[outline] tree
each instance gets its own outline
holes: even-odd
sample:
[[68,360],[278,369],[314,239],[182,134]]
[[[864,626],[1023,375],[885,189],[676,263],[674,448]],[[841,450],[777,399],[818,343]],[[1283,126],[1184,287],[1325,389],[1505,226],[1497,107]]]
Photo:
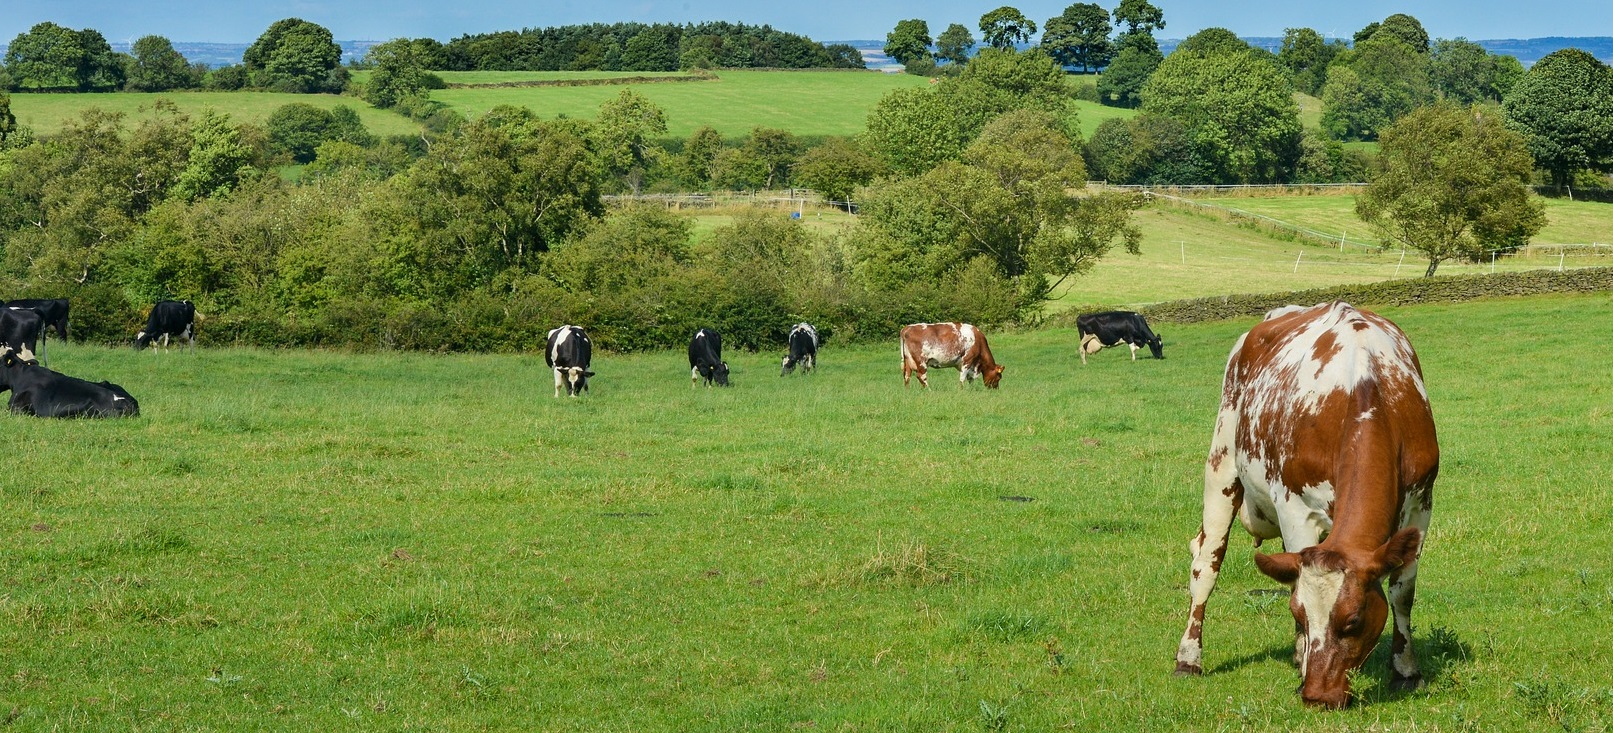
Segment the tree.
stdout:
[[1384,169],[1357,199],[1356,212],[1387,241],[1426,253],[1430,262],[1424,276],[1432,276],[1441,262],[1455,257],[1478,261],[1488,251],[1522,245],[1545,225],[1544,205],[1532,199],[1526,184],[1533,169],[1527,145],[1521,135],[1506,128],[1498,116],[1481,108],[1464,108],[1446,102],[1414,111],[1384,131],[1380,139],[1380,156]]
[[1059,284],[1090,269],[1119,239],[1135,254],[1141,236],[1128,215],[1138,202],[1130,196],[1071,197],[1066,190],[1083,185],[1086,174],[1081,160],[1057,119],[1036,110],[1018,110],[994,120],[966,150],[961,161],[948,161],[920,177],[897,180],[871,190],[861,209],[861,235],[855,238],[859,268],[865,280],[878,289],[897,291],[914,282],[940,283],[985,263],[989,268],[970,277],[977,281],[1005,280],[1016,296],[1011,313],[1037,306]]
[[1144,113],[1174,117],[1186,127],[1198,156],[1210,166],[1211,174],[1221,183],[1265,183],[1285,181],[1293,169],[1302,130],[1288,78],[1272,57],[1249,50],[1239,53],[1207,53],[1177,50],[1161,64],[1142,89]]
[[847,202],[857,188],[866,184],[885,171],[881,161],[855,142],[844,138],[832,138],[823,144],[809,150],[801,156],[792,171],[792,176],[797,182],[814,190],[832,202]]
[[71,29],[49,22],[43,22],[33,26],[29,31],[14,38],[8,47],[4,59],[5,68],[12,76],[17,87],[22,90],[55,91],[75,90],[79,88],[79,69],[83,62],[84,53],[79,34]]
[[1564,49],[1548,55],[1533,65],[1506,97],[1503,106],[1509,127],[1522,134],[1537,166],[1550,174],[1554,185],[1561,186],[1569,182],[1575,172],[1586,169],[1608,170],[1613,164],[1613,70],[1588,53],[1577,49]]
[[1135,108],[1141,104],[1141,91],[1148,79],[1163,61],[1157,50],[1150,54],[1135,47],[1128,47],[1120,50],[1098,81],[1097,90],[1101,103],[1110,106]]
[[1484,47],[1461,38],[1452,40],[1440,39],[1433,45],[1428,62],[1430,80],[1433,87],[1443,98],[1462,104],[1471,104],[1484,101],[1500,102],[1516,80],[1513,67],[1521,71],[1521,64],[1513,57],[1491,55]]
[[824,48],[830,59],[831,67],[836,68],[865,69],[866,64],[859,49],[849,44],[828,44]]
[[[1428,79],[1428,59],[1390,33],[1378,33],[1344,55],[1329,69],[1329,79],[1323,90],[1323,128],[1336,139],[1371,140],[1389,124],[1414,109],[1434,100],[1434,91]],[[1341,74],[1337,83],[1333,77],[1347,67],[1355,76]]]
[[683,179],[692,186],[702,187],[710,184],[710,168],[716,156],[723,148],[723,139],[715,129],[709,126],[703,126],[692,133],[685,143],[678,165]]
[[191,130],[192,144],[187,156],[187,162],[170,193],[171,197],[186,201],[217,196],[225,196],[246,176],[253,170],[254,150],[243,141],[239,130],[231,124],[228,116],[208,108]]
[[243,62],[255,85],[277,91],[300,93],[340,92],[346,83],[345,70],[340,68],[341,48],[334,42],[331,32],[323,26],[297,18],[287,18],[274,23],[243,53]]
[[970,51],[976,45],[976,40],[970,33],[967,27],[957,23],[951,23],[939,36],[936,40],[937,51],[936,56],[940,59],[956,65],[966,64],[970,57]]
[[769,189],[785,185],[789,181],[790,171],[800,154],[800,144],[795,135],[785,130],[756,127],[739,150],[748,158],[757,162],[762,172],[761,187]]
[[77,71],[78,87],[80,91],[111,91],[121,88],[125,82],[125,61],[128,57],[114,51],[101,33],[93,29],[78,30],[79,44],[83,51]]
[[1145,0],[1122,0],[1113,12],[1116,24],[1126,24],[1128,33],[1142,33],[1151,34],[1166,27],[1162,10]]
[[8,141],[17,129],[16,119],[10,108],[10,95],[0,90],[0,150],[5,150]]
[[929,55],[931,40],[927,22],[921,19],[906,19],[898,22],[893,30],[887,34],[884,49],[885,54],[899,63],[905,64]]
[[1213,27],[1204,29],[1191,35],[1182,41],[1173,52],[1193,52],[1207,55],[1225,53],[1242,53],[1250,51],[1253,47],[1226,28]]
[[1037,31],[1037,25],[1028,19],[1017,9],[1010,6],[1002,6],[983,15],[980,20],[980,29],[985,43],[994,48],[1006,50],[1011,49],[1017,44],[1027,42]]
[[667,127],[664,110],[630,88],[623,88],[617,97],[602,104],[597,119],[597,136],[600,140],[601,156],[606,174],[621,178],[635,195],[640,191],[644,175],[660,150],[652,141],[667,132]]
[[137,39],[132,46],[133,63],[128,66],[126,88],[132,91],[153,92],[193,87],[200,83],[186,59],[174,49],[170,41],[163,36],[149,35]]
[[1107,11],[1095,3],[1076,3],[1067,7],[1061,15],[1048,20],[1044,27],[1042,47],[1064,67],[1080,66],[1082,74],[1108,65],[1114,53],[1114,47],[1109,38],[1112,29]]
[[679,68],[678,39],[672,36],[673,29],[659,26],[654,26],[645,29],[629,38],[623,47],[621,66],[623,70],[636,71],[673,71]]
[[1414,17],[1404,14],[1396,14],[1388,16],[1370,37],[1374,37],[1380,34],[1386,34],[1393,37],[1409,46],[1418,53],[1427,53],[1430,48],[1430,37],[1420,22]]
[[939,94],[918,88],[897,89],[886,94],[869,114],[866,123],[866,135],[872,147],[891,171],[903,175],[918,175],[944,161],[956,157],[967,141],[955,120],[955,112]]
[[330,111],[305,103],[295,102],[278,107],[264,123],[269,136],[269,145],[271,153],[288,155],[297,163],[307,163],[314,160],[317,148],[325,141],[339,140],[363,145],[374,141],[352,108],[340,104]]
[[1327,69],[1345,48],[1342,42],[1327,43],[1318,32],[1310,28],[1288,28],[1285,33],[1278,56],[1279,62],[1290,71],[1296,90],[1312,96],[1320,95],[1326,79]]
[[399,38],[376,45],[366,53],[365,61],[374,67],[363,89],[363,98],[374,106],[381,108],[390,108],[400,100],[409,97],[423,97],[431,87],[436,86],[430,73],[426,71],[429,58],[421,52],[418,46],[408,39]]

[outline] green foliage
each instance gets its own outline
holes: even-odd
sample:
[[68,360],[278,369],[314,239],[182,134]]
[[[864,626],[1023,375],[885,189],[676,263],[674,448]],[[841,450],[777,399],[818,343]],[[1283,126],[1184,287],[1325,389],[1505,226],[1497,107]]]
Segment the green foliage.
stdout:
[[1156,48],[1152,53],[1132,46],[1126,46],[1121,49],[1100,78],[1097,87],[1100,102],[1106,105],[1130,108],[1139,107],[1142,102],[1142,89],[1163,59]]
[[352,108],[340,105],[328,111],[305,103],[291,103],[281,107],[271,114],[265,125],[273,154],[288,156],[297,163],[311,162],[319,145],[328,140],[340,140],[362,145],[374,141]]
[[274,23],[244,52],[243,62],[254,85],[274,91],[298,93],[341,92],[346,86],[346,71],[340,67],[341,48],[334,41],[329,30],[317,24],[297,18],[287,18]]
[[1143,114],[1129,120],[1116,119],[1106,120],[1086,143],[1084,157],[1093,176],[1112,183],[1123,184],[1186,185],[1206,182],[1210,179],[1195,151],[1187,130],[1177,119],[1168,116]]
[[1026,17],[1016,8],[1009,6],[1003,6],[982,15],[979,25],[984,42],[993,48],[1004,50],[1012,50],[1016,44],[1028,42],[1037,32],[1037,25]]
[[801,185],[811,188],[831,201],[849,201],[855,191],[886,171],[879,158],[871,154],[855,141],[843,138],[833,138],[828,141],[805,152],[792,169],[792,178]]
[[1576,49],[1566,49],[1551,54],[1540,60],[1513,86],[1503,105],[1509,127],[1523,134],[1536,166],[1548,172],[1556,185],[1562,186],[1575,171],[1582,169],[1608,170],[1613,167],[1613,71],[1590,54]]
[[1186,52],[1204,55],[1246,53],[1254,49],[1229,29],[1212,27],[1198,31],[1182,41],[1172,53]]
[[1277,61],[1290,71],[1295,89],[1311,96],[1320,96],[1327,77],[1327,70],[1336,58],[1347,48],[1342,41],[1326,42],[1318,32],[1309,28],[1288,28],[1285,33]]
[[408,39],[394,39],[372,47],[366,54],[365,61],[374,67],[363,89],[363,98],[376,107],[385,108],[393,107],[403,98],[425,96],[429,88],[442,85],[439,78],[434,85],[428,69],[432,60],[427,51],[422,49],[420,45]]
[[1064,67],[1079,66],[1083,74],[1108,65],[1115,52],[1109,36],[1112,31],[1108,12],[1095,3],[1076,3],[1069,6],[1058,16],[1048,20],[1044,26],[1041,47]]
[[203,78],[202,84],[205,89],[220,91],[233,91],[242,89],[250,85],[250,73],[244,65],[226,65],[208,71]]
[[1441,39],[1434,45],[1429,57],[1429,72],[1430,82],[1443,99],[1462,104],[1472,104],[1480,102],[1501,102],[1506,91],[1500,87],[1506,82],[1507,67],[1497,62],[1504,57],[1492,56],[1480,45],[1459,38],[1453,40]]
[[887,94],[868,116],[865,134],[888,168],[897,173],[909,175],[919,174],[959,154],[966,141],[955,120],[955,112],[940,95],[924,89],[913,88],[893,91]]
[[1532,167],[1526,141],[1520,134],[1506,128],[1493,109],[1468,108],[1442,103],[1413,112],[1384,132],[1380,147],[1384,170],[1357,199],[1357,213],[1387,240],[1429,255],[1428,275],[1433,275],[1441,261],[1452,258],[1476,260],[1489,251],[1522,245],[1546,223],[1541,203],[1531,200],[1527,186]]
[[723,137],[714,129],[708,126],[699,128],[688,138],[678,159],[680,177],[689,185],[699,188],[709,185],[711,178],[710,169],[716,157],[723,147]]
[[200,85],[200,77],[181,54],[176,51],[169,40],[161,36],[149,35],[137,39],[132,46],[133,63],[129,64],[126,88],[131,91],[152,92],[195,87]]
[[626,40],[622,50],[620,68],[629,71],[672,71],[679,69],[679,57],[677,53],[677,41],[671,30],[657,26],[644,29]]
[[859,50],[849,44],[839,43],[841,44],[828,44],[824,48],[830,59],[830,64],[832,68],[865,69],[866,64]]
[[623,88],[617,97],[602,105],[596,121],[595,136],[599,143],[599,156],[606,175],[618,178],[635,194],[641,189],[646,170],[661,156],[661,149],[653,145],[653,141],[666,133],[667,129],[664,110],[629,88]]
[[1176,118],[1186,129],[1198,157],[1206,164],[1208,174],[1214,182],[1229,183],[1279,182],[1288,179],[1298,156],[1301,128],[1291,86],[1281,68],[1268,56],[1247,51],[1212,53],[1177,50],[1161,64],[1142,91],[1144,113]]
[[1012,312],[1019,313],[1041,302],[1056,285],[1087,270],[1120,239],[1135,253],[1139,232],[1129,224],[1129,211],[1138,203],[1126,197],[1070,197],[1065,190],[1083,185],[1086,173],[1080,156],[1054,117],[1037,110],[1020,110],[1003,115],[989,124],[963,154],[964,162],[945,162],[917,178],[893,181],[867,191],[862,200],[860,234],[856,237],[860,274],[875,290],[898,291],[910,283],[939,283],[977,258],[985,258],[1016,293]]
[[1406,45],[1419,54],[1429,53],[1430,47],[1430,37],[1420,22],[1414,17],[1404,14],[1393,14],[1380,23],[1373,23],[1355,36],[1354,41],[1358,45],[1374,38],[1391,37]]
[[175,183],[171,196],[186,201],[207,197],[225,196],[244,178],[253,175],[256,151],[244,141],[238,128],[232,125],[228,116],[208,109],[191,129],[192,144],[187,156],[186,166]]
[[970,57],[970,52],[976,44],[976,40],[965,25],[952,22],[936,39],[936,57],[956,65],[966,64]]
[[902,64],[930,55],[929,48],[932,42],[927,23],[921,19],[906,19],[898,22],[893,30],[887,34],[884,49],[886,55]]
[[11,100],[10,95],[0,90],[0,150],[6,149],[9,140],[17,132],[17,121],[11,110]]
[[1435,95],[1428,77],[1428,58],[1392,34],[1380,33],[1360,43],[1331,66],[1322,96],[1323,106],[1322,127],[1334,138],[1344,140],[1372,140],[1390,124],[1411,111],[1432,101]]
[[1113,12],[1115,23],[1127,25],[1127,33],[1139,33],[1151,36],[1152,32],[1166,28],[1162,10],[1147,0],[1122,0]]
[[123,62],[99,32],[91,29],[77,31],[49,22],[42,22],[14,38],[8,47],[4,59],[6,70],[16,88],[31,91],[109,91],[122,86],[124,82]]

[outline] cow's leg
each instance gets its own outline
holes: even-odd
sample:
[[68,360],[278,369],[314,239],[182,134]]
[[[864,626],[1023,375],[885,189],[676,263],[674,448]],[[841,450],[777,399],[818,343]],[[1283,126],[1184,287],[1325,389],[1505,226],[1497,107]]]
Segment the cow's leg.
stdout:
[[1213,590],[1229,543],[1229,532],[1243,498],[1243,488],[1237,477],[1236,462],[1231,450],[1237,422],[1236,414],[1224,408],[1218,419],[1209,457],[1205,465],[1203,517],[1200,532],[1189,545],[1193,556],[1190,575],[1190,611],[1188,624],[1178,647],[1176,673],[1180,675],[1202,675],[1202,633],[1207,601]]
[[[1417,658],[1413,649],[1411,635],[1412,630],[1411,617],[1414,600],[1418,563],[1416,559],[1391,573],[1388,594],[1393,613],[1394,626],[1392,646],[1391,665],[1392,672],[1391,685],[1394,690],[1415,690],[1422,685],[1423,680]],[[1425,538],[1431,516],[1431,507],[1412,509],[1409,519],[1404,526],[1415,526],[1423,530]],[[1408,503],[1418,498],[1407,496]]]
[[915,365],[914,371],[922,387],[927,389],[928,385],[927,380],[927,369],[923,363],[919,363]]
[[698,367],[691,367],[691,388],[693,389],[697,386],[699,378],[699,372]]
[[555,385],[554,393],[554,397],[557,398],[560,396],[560,390],[562,386],[562,372],[557,368],[553,369]]
[[43,328],[40,333],[39,344],[40,349],[39,354],[42,365],[48,367],[49,363],[47,353],[47,346],[48,338],[45,334]]
[[1127,343],[1130,348],[1131,356],[1131,360],[1135,362],[1137,351],[1139,350],[1138,346],[1134,343]]

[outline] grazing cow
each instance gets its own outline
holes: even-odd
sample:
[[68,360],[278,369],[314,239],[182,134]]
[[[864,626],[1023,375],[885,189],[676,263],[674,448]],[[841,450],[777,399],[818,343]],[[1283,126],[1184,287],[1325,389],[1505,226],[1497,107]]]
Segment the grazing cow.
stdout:
[[547,365],[553,370],[555,382],[555,397],[558,397],[563,383],[568,396],[575,397],[588,390],[588,378],[596,374],[589,370],[591,359],[591,343],[582,327],[565,325],[548,332],[545,356]]
[[799,363],[804,374],[811,372],[815,367],[815,361],[818,342],[818,336],[813,326],[803,322],[794,326],[787,336],[788,352],[782,363],[781,377],[791,373]]
[[1144,346],[1149,347],[1154,358],[1163,359],[1162,340],[1152,332],[1143,316],[1135,312],[1123,311],[1112,311],[1078,316],[1077,325],[1080,336],[1080,350],[1083,365],[1088,354],[1094,354],[1104,348],[1126,343],[1130,348],[1132,361],[1136,360],[1136,352]]
[[[1302,675],[1301,697],[1306,703],[1338,709],[1350,701],[1348,674],[1362,665],[1378,641],[1389,611],[1393,607],[1392,687],[1407,690],[1421,685],[1421,675],[1411,644],[1411,615],[1419,554],[1431,514],[1433,485],[1438,471],[1438,445],[1418,359],[1404,333],[1388,320],[1339,301],[1285,313],[1257,325],[1237,340],[1228,359],[1220,408],[1205,469],[1203,522],[1191,548],[1190,619],[1177,653],[1177,674],[1200,674],[1205,607],[1225,555],[1234,514],[1256,541],[1281,537],[1286,552],[1254,555],[1260,572],[1291,587],[1290,608],[1296,622],[1296,660]],[[1380,583],[1386,576],[1389,582],[1387,602]]]
[[904,387],[909,385],[911,376],[916,374],[922,386],[927,387],[927,368],[958,368],[960,372],[960,388],[979,375],[987,388],[998,388],[1004,367],[995,362],[984,334],[974,325],[963,323],[922,323],[905,326],[900,333]]
[[691,368],[691,387],[697,386],[702,377],[709,388],[714,383],[719,386],[729,386],[729,367],[722,359],[721,337],[717,332],[708,328],[701,328],[692,337],[688,350],[689,361]]
[[194,305],[187,301],[163,300],[154,304],[145,328],[136,335],[135,348],[140,349],[150,345],[160,338],[164,351],[168,347],[170,335],[187,339],[187,349],[193,351],[195,311]]
[[0,347],[9,347],[20,355],[23,360],[32,360],[36,358],[36,350],[43,331],[43,320],[38,313],[30,309],[6,306],[0,309]]
[[47,364],[45,338],[47,330],[54,330],[60,339],[64,341],[68,339],[69,300],[65,299],[22,299],[10,301],[4,304],[9,307],[32,309],[42,318],[42,329],[40,335],[40,359]]
[[0,391],[11,390],[9,407],[12,412],[43,417],[133,417],[139,414],[138,402],[122,387],[107,382],[93,383],[60,374],[21,357],[8,347],[0,347]]

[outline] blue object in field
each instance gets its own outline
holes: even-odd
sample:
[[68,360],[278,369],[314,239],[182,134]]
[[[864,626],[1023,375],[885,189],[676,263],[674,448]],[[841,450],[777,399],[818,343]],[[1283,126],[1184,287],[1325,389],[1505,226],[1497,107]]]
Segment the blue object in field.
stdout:
[[791,219],[801,219],[801,212],[791,212]]

